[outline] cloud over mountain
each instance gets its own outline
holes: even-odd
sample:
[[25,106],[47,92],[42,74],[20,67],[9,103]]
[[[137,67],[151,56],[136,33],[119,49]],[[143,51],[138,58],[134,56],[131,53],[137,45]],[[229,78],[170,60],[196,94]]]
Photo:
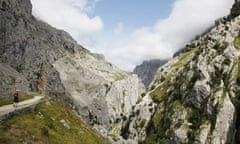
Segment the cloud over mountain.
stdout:
[[[176,51],[184,46],[188,42],[214,24],[214,21],[219,18],[228,14],[232,5],[234,0],[177,0],[173,3],[171,12],[167,18],[156,20],[152,26],[135,28],[132,33],[126,32],[127,26],[120,23],[112,31],[112,35],[102,35],[101,37],[106,37],[104,42],[96,37],[97,34],[108,29],[109,28],[104,29],[104,22],[100,16],[89,17],[94,10],[99,0],[32,0],[33,6],[33,11],[34,15],[54,26],[70,32],[73,37],[78,40],[79,43],[95,51],[103,53],[109,61],[122,68],[129,71],[133,69],[135,65],[141,63],[143,60],[157,58],[163,59],[170,58]],[[120,33],[122,37],[118,37]]]
[[88,13],[90,13],[95,10],[94,9],[95,6],[98,1],[99,0],[95,0],[90,3],[88,0],[31,0],[33,5],[33,14],[38,18],[45,21],[50,24],[57,28],[62,29],[70,33],[73,37],[77,39],[81,39],[81,44],[86,45],[86,46],[91,45],[92,39],[95,35],[103,30],[104,25],[102,20],[99,16],[91,17],[90,17]]
[[115,48],[111,49],[103,50],[103,53],[105,53],[107,58],[115,64],[127,70],[132,70],[135,65],[141,63],[145,59],[149,59],[158,58],[163,59],[170,58],[173,54],[175,52],[196,36],[203,32],[212,25],[213,25],[215,20],[219,18],[228,14],[232,5],[233,0],[182,0],[176,0],[173,5],[172,10],[169,16],[165,19],[158,20],[152,27],[143,27],[136,30],[131,35],[128,42],[121,46],[112,46]]

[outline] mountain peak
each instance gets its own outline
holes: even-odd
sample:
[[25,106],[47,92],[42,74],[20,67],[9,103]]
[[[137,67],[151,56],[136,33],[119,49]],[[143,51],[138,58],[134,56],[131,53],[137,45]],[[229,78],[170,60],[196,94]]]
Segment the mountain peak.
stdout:
[[239,15],[240,15],[240,0],[235,0],[235,2],[231,10],[230,18],[233,18]]
[[5,11],[13,13],[17,14],[15,15],[31,16],[32,12],[32,5],[30,1],[31,0],[0,0],[0,3],[1,11]]
[[158,68],[167,62],[167,60],[153,59],[151,60],[147,60],[143,61],[143,63],[139,65],[137,65],[134,69],[133,73],[138,75],[138,76],[142,81],[147,89],[149,85],[153,79],[154,75],[155,75]]

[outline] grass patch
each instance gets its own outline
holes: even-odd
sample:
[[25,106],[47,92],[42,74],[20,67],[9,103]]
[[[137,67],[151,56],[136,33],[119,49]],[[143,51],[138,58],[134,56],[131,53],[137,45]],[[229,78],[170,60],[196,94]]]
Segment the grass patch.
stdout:
[[189,62],[189,58],[193,53],[198,52],[196,51],[200,48],[195,48],[181,55],[180,56],[177,63],[174,64],[173,67],[178,67],[176,68],[182,67],[188,63]]
[[168,81],[166,81],[162,83],[161,86],[157,87],[154,91],[150,93],[151,98],[152,98],[155,103],[160,103],[163,99],[166,94],[167,91],[169,87],[168,88],[169,84],[168,86]]
[[[0,106],[9,105],[9,104],[13,104],[13,97],[12,95],[12,100],[6,100],[0,101]],[[19,99],[20,102],[23,101],[31,99],[35,96],[33,95],[28,95],[24,96],[20,96]]]
[[168,71],[168,74],[165,74],[165,76],[161,81],[161,85],[159,85],[156,89],[156,86],[154,85],[151,86],[150,90],[154,90],[154,91],[150,93],[150,97],[151,96],[153,100],[161,101],[162,97],[167,94],[167,90],[171,89],[173,84],[170,83],[172,78],[174,78],[179,72],[179,68],[181,68],[188,64],[191,59],[191,55],[193,57],[199,51],[199,47],[196,47],[181,55],[179,57],[177,62],[170,67],[176,68],[174,69],[176,70],[175,72],[172,70]]
[[123,79],[127,76],[121,73],[117,73],[115,76],[115,81],[118,81]]
[[[88,125],[81,121],[72,111],[61,106],[57,104],[53,103],[54,104],[43,105],[39,105],[34,112],[28,113],[12,118],[11,120],[7,121],[0,125],[0,143],[7,141],[8,144],[24,143],[45,144],[87,144],[105,144],[109,143],[109,142]],[[63,119],[65,122],[68,126],[64,126]]]
[[240,36],[236,36],[238,37],[235,37],[234,41],[233,44],[234,42],[234,46],[236,49],[240,49]]
[[210,77],[211,75],[211,82],[210,86],[212,87],[216,87],[215,88],[221,84],[221,80],[223,79],[223,70],[218,69],[220,68],[215,67],[215,72],[211,73]]
[[238,65],[238,69],[236,77],[236,82],[239,87],[240,85],[240,62]]

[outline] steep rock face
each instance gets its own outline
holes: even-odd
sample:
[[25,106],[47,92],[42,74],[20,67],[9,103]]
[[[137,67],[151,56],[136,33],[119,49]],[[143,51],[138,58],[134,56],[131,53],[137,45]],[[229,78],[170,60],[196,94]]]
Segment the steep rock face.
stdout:
[[231,8],[231,12],[230,17],[233,18],[239,15],[240,13],[240,1],[239,0],[235,0],[235,2],[232,9]]
[[[33,17],[31,13],[32,9],[30,0],[0,0],[0,15],[1,19],[0,30],[0,62],[6,63],[15,69],[28,80],[32,91],[36,91],[39,79],[43,74],[47,79],[47,94],[54,100],[66,106],[74,108],[86,121],[94,125],[100,132],[109,136],[114,139],[116,143],[123,142],[136,143],[144,138],[146,124],[150,118],[151,112],[149,111],[153,106],[150,98],[146,95],[143,99],[144,88],[137,76],[122,71],[104,60],[104,56],[97,54],[93,54],[81,46],[65,32],[54,28],[45,23],[40,21]],[[143,113],[145,117],[134,115],[136,113]],[[131,119],[138,119],[140,122],[132,122]],[[142,128],[136,129],[136,126],[142,124]]]
[[144,61],[143,63],[135,67],[133,73],[139,75],[137,76],[141,79],[145,86],[147,88],[153,79],[154,76],[158,68],[167,62],[167,60],[154,59],[152,60]]
[[20,74],[14,69],[6,64],[0,63],[0,97],[0,101],[3,100],[12,99],[11,93],[16,89],[20,89],[22,92],[20,93],[24,94],[27,93],[29,89],[28,87],[29,85],[27,80]]
[[[132,75],[120,70],[116,67],[102,59],[97,58],[93,55],[88,53],[81,55],[77,54],[70,54],[60,59],[53,63],[54,68],[59,72],[61,80],[67,92],[69,91],[74,101],[75,108],[81,116],[90,123],[94,125],[94,127],[106,135],[113,137],[116,142],[123,141],[131,143],[136,143],[142,140],[145,134],[143,130],[150,118],[151,114],[149,110],[153,105],[149,105],[151,101],[148,96],[143,100],[144,87],[136,75]],[[140,122],[144,119],[143,126],[137,130],[135,128],[131,128],[130,125],[133,125],[132,119],[138,117]],[[145,114],[145,117],[141,117],[137,115],[132,115],[137,111]],[[141,103],[145,103],[145,107],[140,107]],[[125,138],[121,138],[122,134]],[[140,131],[143,131],[140,136]]]
[[148,126],[146,143],[199,143],[203,144],[232,143],[239,143],[239,103],[240,97],[239,93],[240,79],[240,18],[239,16],[231,20],[220,23],[208,33],[192,43],[197,43],[196,47],[189,47],[186,52],[170,61],[161,68],[158,71],[151,85],[156,88],[149,93],[157,104],[156,109]]
[[[8,64],[14,68],[20,73],[27,78],[28,82],[29,80],[31,90],[36,91],[38,83],[38,79],[43,75],[47,76],[48,86],[47,84],[48,93],[56,100],[57,100],[63,104],[68,104],[64,102],[64,98],[58,96],[65,95],[69,99],[71,98],[64,89],[63,85],[62,85],[57,71],[53,68],[52,63],[58,59],[62,57],[68,52],[72,52],[78,48],[79,51],[87,51],[80,46],[65,32],[57,30],[44,23],[37,20],[31,15],[32,6],[29,0],[10,0],[6,1],[2,0],[0,2],[1,10],[0,8],[1,26],[0,32],[1,36],[0,41],[1,46],[0,49],[0,61]],[[71,106],[70,102],[68,105]]]

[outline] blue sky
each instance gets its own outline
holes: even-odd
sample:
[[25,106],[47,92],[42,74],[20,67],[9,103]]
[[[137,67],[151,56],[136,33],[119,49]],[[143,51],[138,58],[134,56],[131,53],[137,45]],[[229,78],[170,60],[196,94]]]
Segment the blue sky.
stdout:
[[[106,53],[102,50],[107,50],[111,49],[117,45],[122,45],[120,44],[126,43],[129,38],[129,34],[130,35],[138,28],[145,27],[149,27],[153,25],[158,19],[164,19],[170,14],[172,5],[175,0],[151,0],[151,2],[144,0],[138,1],[140,0],[114,0],[116,1],[110,0],[99,0],[94,10],[89,12],[89,16],[96,16],[96,15],[100,16],[104,23],[104,29],[97,38],[98,42],[96,42],[98,46],[94,47],[93,50],[94,51],[102,53]],[[116,35],[114,31],[118,28],[119,24],[124,28]],[[93,1],[89,1],[90,5]],[[92,48],[91,44],[88,48]]]
[[33,4],[33,15],[42,20],[57,28],[62,29],[70,33],[78,42],[80,44],[94,52],[105,54],[106,59],[124,70],[130,71],[144,60],[153,59],[167,59],[171,58],[173,54],[196,36],[200,34],[213,25],[215,20],[228,14],[234,0],[31,0]]
[[97,5],[94,11],[93,15],[97,15],[101,16],[101,17],[104,22],[104,24],[105,30],[110,31],[115,28],[118,23],[122,23],[128,27],[125,27],[127,31],[133,31],[135,28],[145,26],[149,26],[153,25],[156,21],[158,19],[162,19],[167,17],[171,11],[171,7],[173,3],[173,0],[149,0],[137,0],[100,0]]

